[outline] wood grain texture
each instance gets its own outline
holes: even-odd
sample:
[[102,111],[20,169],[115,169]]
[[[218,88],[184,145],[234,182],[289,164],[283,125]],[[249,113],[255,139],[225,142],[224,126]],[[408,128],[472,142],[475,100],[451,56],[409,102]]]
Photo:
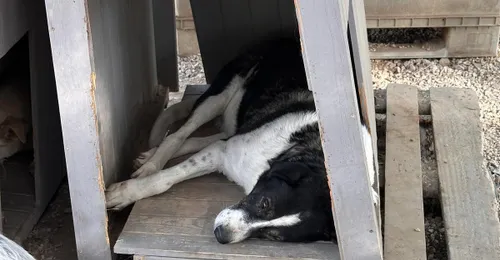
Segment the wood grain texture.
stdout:
[[417,88],[413,86],[392,84],[387,87],[386,165],[385,176],[385,196],[384,259],[391,260],[409,259],[416,260],[426,260],[426,249],[424,219],[421,163],[420,144],[420,130],[418,116],[418,99]]
[[126,254],[144,255],[172,257],[202,259],[254,259],[258,258],[305,259],[338,260],[338,253],[336,248],[330,243],[310,243],[306,244],[298,243],[283,243],[252,239],[241,243],[226,245],[222,245],[217,242],[213,236],[209,237],[202,237],[175,235],[171,236],[165,235],[131,233],[123,232],[115,247],[115,252]]
[[497,215],[493,185],[489,177],[482,167],[482,155],[480,113],[477,96],[473,90],[469,89],[439,88],[432,88],[430,92],[435,145],[441,193],[441,200],[446,232],[446,237],[448,245],[448,259],[453,260],[480,259],[498,259],[500,255],[500,225]]
[[295,0],[303,50],[303,54],[309,85],[313,92],[320,121],[320,129],[331,191],[337,235],[342,259],[382,259],[380,232],[377,222],[377,216],[371,195],[371,184],[368,177],[368,172],[365,155],[361,131],[360,117],[354,81],[346,29],[342,20],[344,1],[335,1],[321,0],[315,1]]

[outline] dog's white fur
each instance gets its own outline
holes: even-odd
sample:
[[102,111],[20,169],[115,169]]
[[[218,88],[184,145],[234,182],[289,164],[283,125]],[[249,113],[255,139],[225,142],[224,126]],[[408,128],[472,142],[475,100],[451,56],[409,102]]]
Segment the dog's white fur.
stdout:
[[299,213],[283,216],[272,220],[251,222],[248,219],[247,213],[244,210],[228,208],[221,211],[216,218],[214,224],[214,229],[219,226],[223,226],[235,231],[232,236],[231,243],[237,243],[242,241],[248,237],[251,233],[254,230],[267,227],[275,227],[292,226],[297,224],[301,221]]

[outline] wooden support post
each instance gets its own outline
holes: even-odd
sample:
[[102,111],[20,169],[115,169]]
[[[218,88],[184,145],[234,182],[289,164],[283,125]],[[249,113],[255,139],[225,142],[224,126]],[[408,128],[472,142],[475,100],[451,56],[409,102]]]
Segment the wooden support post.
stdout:
[[315,0],[296,0],[295,2],[303,50],[303,56],[309,85],[314,94],[316,107],[320,120],[320,128],[332,198],[332,204],[339,247],[342,259],[382,259],[380,232],[377,222],[377,216],[371,193],[371,186],[368,175],[368,168],[373,165],[367,165],[362,136],[356,89],[354,84],[352,63],[347,36],[347,22],[342,20],[344,1]]
[[[349,0],[348,25],[348,34],[350,41],[350,50],[354,68],[353,68],[356,86],[361,113],[364,121],[368,127],[372,138],[372,148],[375,160],[375,170],[376,174],[375,179],[374,188],[379,194],[379,166],[378,162],[377,135],[376,127],[373,91],[371,72],[371,66],[369,54],[366,23],[365,19],[364,0]],[[380,230],[382,225],[380,209],[378,206],[376,209],[379,228]]]
[[[106,185],[129,176],[130,171],[125,168],[135,154],[134,147],[140,140],[136,138],[141,129],[148,126],[140,124],[142,111],[157,97],[157,82],[154,45],[152,0],[137,1],[109,0],[104,1],[86,0],[60,1],[54,0],[45,0],[48,24],[53,60],[66,160],[68,178],[78,256],[79,260],[111,260],[111,251],[108,233],[108,218],[106,210],[104,191]],[[161,103],[156,110],[161,111]]]

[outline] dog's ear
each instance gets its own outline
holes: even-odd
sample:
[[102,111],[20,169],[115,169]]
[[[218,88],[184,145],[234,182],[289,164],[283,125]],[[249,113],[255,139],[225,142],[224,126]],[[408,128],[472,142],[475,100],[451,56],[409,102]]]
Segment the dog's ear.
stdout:
[[14,133],[20,141],[24,144],[26,143],[26,128],[23,122],[19,120],[13,120],[8,126]]
[[306,165],[302,163],[298,162],[276,162],[271,165],[270,173],[269,178],[276,178],[281,180],[287,183],[288,185],[293,186],[297,184],[299,180],[308,175],[310,168]]

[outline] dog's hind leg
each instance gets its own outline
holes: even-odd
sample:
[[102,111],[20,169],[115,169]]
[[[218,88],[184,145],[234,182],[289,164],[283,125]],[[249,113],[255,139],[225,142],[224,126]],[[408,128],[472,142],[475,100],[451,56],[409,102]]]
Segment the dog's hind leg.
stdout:
[[218,116],[223,114],[225,109],[236,92],[242,90],[245,80],[246,79],[236,74],[228,83],[225,87],[223,91],[217,94],[209,96],[196,107],[185,124],[177,131],[165,137],[152,157],[131,175],[136,177],[149,175],[158,171],[163,168],[166,163],[182,145],[187,138],[198,128]]
[[217,141],[204,149],[190,157],[189,159],[168,169],[162,170],[155,174],[150,175],[146,177],[133,179],[113,184],[108,187],[105,192],[106,200],[106,208],[113,210],[120,210],[132,203],[138,200],[159,194],[164,192],[177,183],[214,172],[220,170],[225,151],[226,141]]
[[151,131],[149,137],[149,148],[158,147],[167,133],[168,134],[169,127],[175,122],[184,119],[188,117],[192,110],[197,99],[188,99],[175,104],[163,110],[157,118],[154,123]]
[[[179,149],[172,157],[173,158],[192,153],[197,152],[203,149],[213,143],[220,140],[228,137],[226,133],[219,133],[214,135],[203,137],[196,137],[188,138],[182,145]],[[135,169],[139,168],[153,156],[157,149],[157,146],[148,151],[141,154],[141,156],[137,158],[134,162],[134,167]],[[132,179],[136,177],[135,175],[132,175]],[[144,175],[140,176],[144,178]]]

